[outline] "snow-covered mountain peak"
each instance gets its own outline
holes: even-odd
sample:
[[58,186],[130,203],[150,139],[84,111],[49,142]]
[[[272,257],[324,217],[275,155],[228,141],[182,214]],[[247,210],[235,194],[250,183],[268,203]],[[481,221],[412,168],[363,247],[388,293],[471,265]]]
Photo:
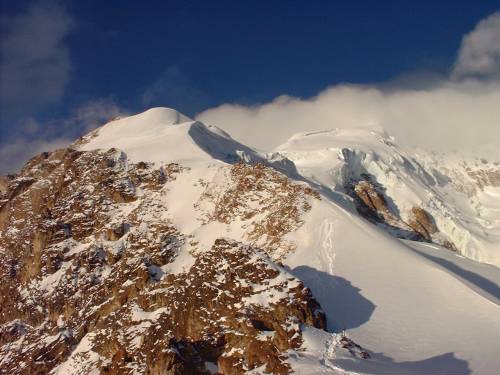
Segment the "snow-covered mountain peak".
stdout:
[[124,152],[132,162],[151,162],[155,163],[174,162],[180,162],[184,165],[206,161],[218,160],[226,162],[232,162],[239,159],[252,158],[253,151],[247,147],[234,140],[225,132],[214,126],[208,126],[200,122],[193,120],[173,109],[159,107],[150,109],[139,114],[111,121],[88,135],[75,144],[79,150],[88,150],[116,148]]
[[348,129],[335,128],[335,129],[311,132],[296,133],[286,142],[275,149],[279,152],[284,151],[300,151],[327,150],[347,148],[355,148],[367,152],[374,152],[372,151],[385,152],[395,145],[395,139],[387,134],[381,129],[354,128]]
[[169,125],[174,125],[187,122],[192,122],[193,120],[187,116],[174,109],[165,107],[155,107],[147,110],[141,113],[128,117],[129,121],[133,121],[139,125],[142,125],[146,123],[154,124]]
[[498,212],[498,204],[491,203],[498,194],[500,170],[497,165],[458,158],[452,155],[438,155],[422,150],[409,149],[398,144],[395,139],[381,131],[355,128],[303,133],[296,134],[274,152],[292,162],[301,176],[328,191],[333,191],[349,195],[356,201],[364,194],[371,194],[386,202],[381,209],[391,213],[389,226],[396,227],[395,235],[404,237],[406,224],[413,222],[416,211],[425,212],[434,223],[435,235],[425,234],[426,238],[446,246],[476,260],[499,265],[498,243],[500,228],[495,218]]

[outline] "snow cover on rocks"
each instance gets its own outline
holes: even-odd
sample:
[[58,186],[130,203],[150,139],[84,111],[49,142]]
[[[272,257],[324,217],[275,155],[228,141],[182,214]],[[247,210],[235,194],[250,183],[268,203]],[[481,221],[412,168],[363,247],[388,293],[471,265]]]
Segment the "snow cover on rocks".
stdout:
[[[207,211],[213,212],[214,201],[207,200],[207,190],[215,198],[226,196],[231,183],[227,177],[237,161],[267,161],[304,188],[308,184],[319,191],[321,198],[307,197],[308,208],[299,210],[300,221],[283,232],[283,240],[294,245],[291,253],[279,254],[284,267],[309,288],[326,313],[329,332],[304,326],[302,348],[289,350],[287,362],[299,374],[333,373],[418,374],[493,374],[500,366],[497,346],[500,341],[499,270],[493,266],[485,267],[433,244],[432,251],[410,241],[404,242],[362,218],[345,190],[345,182],[369,174],[385,188],[385,193],[402,217],[415,205],[422,206],[431,213],[442,235],[453,240],[461,254],[480,261],[500,265],[498,206],[499,189],[494,179],[496,167],[488,164],[463,163],[449,157],[402,151],[389,137],[364,131],[337,131],[299,134],[267,156],[260,154],[237,142],[221,130],[193,121],[171,109],[155,108],[140,114],[111,122],[75,143],[82,150],[118,148],[132,163],[147,162],[158,164],[176,163],[185,168],[158,198],[167,209],[166,216],[186,240],[173,262],[162,267],[162,272],[175,276],[191,268],[199,255],[212,246],[218,237],[250,244],[249,232],[254,219],[261,219],[272,207],[267,206],[263,190],[255,189],[254,194],[245,196],[244,207],[263,212],[253,217],[235,216],[230,220],[205,220]],[[365,360],[343,347],[339,333],[343,328],[357,344],[365,347],[371,358]],[[67,362],[59,371],[63,371],[76,362]],[[254,302],[265,303],[260,297],[253,296]],[[75,353],[87,344],[82,340]],[[484,169],[493,173],[484,177]],[[263,341],[270,335],[263,331]]]

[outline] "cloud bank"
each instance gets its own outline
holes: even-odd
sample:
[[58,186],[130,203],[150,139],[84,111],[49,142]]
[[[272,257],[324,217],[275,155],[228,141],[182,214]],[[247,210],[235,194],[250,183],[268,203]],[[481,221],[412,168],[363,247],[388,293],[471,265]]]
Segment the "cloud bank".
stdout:
[[500,12],[496,12],[478,23],[475,29],[463,38],[458,57],[454,67],[453,74],[454,78],[466,77],[471,75],[481,77],[500,77]]
[[260,149],[269,150],[284,142],[295,133],[336,128],[382,128],[404,145],[426,147],[435,150],[451,151],[455,150],[470,153],[477,152],[486,156],[496,155],[500,146],[500,86],[496,84],[484,84],[476,82],[448,83],[436,88],[425,90],[394,90],[386,92],[376,87],[346,86],[335,86],[324,91],[317,96],[306,100],[282,96],[269,103],[253,107],[247,107],[236,105],[223,105],[203,112],[196,117],[201,121],[219,126],[234,137]]
[[328,88],[314,97],[305,99],[281,96],[269,103],[253,106],[226,104],[204,111],[197,116],[200,121],[221,127],[237,139],[262,150],[270,150],[284,142],[295,133],[336,128],[382,128],[404,145],[421,147],[439,151],[455,151],[466,154],[475,154],[500,160],[500,13],[496,13],[480,22],[472,32],[464,36],[456,61],[449,76],[418,88],[385,83],[379,86],[339,85]]
[[46,106],[59,102],[69,81],[72,66],[65,40],[74,24],[73,20],[59,3],[53,2],[34,2],[22,14],[9,17],[5,16],[0,19],[1,50],[2,56],[0,84],[0,94],[1,118],[2,122],[8,122],[20,114],[39,110]]
[[75,26],[75,21],[58,0],[33,1],[20,13],[13,16],[3,16],[0,20],[1,55],[0,76],[0,126],[9,128],[10,132],[3,132],[0,128],[0,175],[13,172],[22,166],[27,159],[36,154],[66,146],[71,143],[82,133],[86,133],[119,115],[124,113],[111,98],[102,98],[89,101],[69,111],[66,116],[46,119],[41,123],[37,118],[37,114],[61,102],[67,90],[73,68],[66,39]]
[[19,134],[7,143],[0,145],[0,175],[10,173],[18,169],[31,157],[42,152],[68,146],[82,133],[87,133],[96,128],[108,122],[115,117],[128,115],[110,98],[102,98],[85,103],[70,112],[69,115],[63,118],[57,118],[39,123],[35,118],[29,118],[24,122]]

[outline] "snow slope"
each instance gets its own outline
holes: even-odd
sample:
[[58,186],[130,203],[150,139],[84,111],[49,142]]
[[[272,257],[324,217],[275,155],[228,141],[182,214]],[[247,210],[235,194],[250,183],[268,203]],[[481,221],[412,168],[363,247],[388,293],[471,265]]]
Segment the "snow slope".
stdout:
[[125,152],[129,160],[133,162],[176,162],[186,165],[214,160],[233,161],[243,158],[251,158],[255,153],[245,146],[240,144],[219,128],[212,126],[207,126],[199,122],[192,120],[173,109],[165,108],[152,108],[142,113],[110,122],[85,137],[83,144],[79,149],[86,150],[116,148]]
[[[497,353],[500,340],[500,306],[482,295],[459,278],[453,270],[416,252],[408,245],[390,236],[334,204],[323,201],[316,204],[306,218],[306,224],[293,235],[299,245],[296,252],[285,261],[294,274],[307,284],[324,309],[329,319],[329,327],[337,331],[344,328],[355,341],[374,352],[373,358],[388,367],[375,373],[402,373],[401,368],[409,373],[466,374],[469,368],[478,374],[494,374],[500,363]],[[491,267],[492,276],[475,274],[493,285],[498,279],[499,270]],[[357,362],[343,361],[346,369],[359,370]],[[446,361],[443,369],[435,367],[441,361]],[[490,293],[498,293],[498,285]],[[342,365],[342,361],[337,361],[337,366]]]
[[345,194],[345,183],[368,176],[385,190],[385,195],[394,212],[406,222],[413,206],[420,206],[432,215],[443,239],[453,242],[461,254],[478,261],[500,266],[500,184],[500,166],[484,161],[473,160],[465,161],[454,155],[434,155],[422,151],[405,150],[398,146],[392,138],[378,132],[361,129],[335,129],[337,130],[297,134],[284,144],[276,149],[274,155],[279,154],[291,160],[295,165],[300,175],[327,190]]
[[[500,366],[497,346],[500,342],[499,269],[492,266],[485,267],[437,248],[435,256],[420,245],[401,241],[360,217],[342,190],[343,181],[350,176],[368,172],[387,188],[387,192],[402,213],[417,202],[433,213],[441,232],[459,241],[463,255],[499,265],[497,188],[491,187],[477,190],[471,204],[468,197],[447,181],[430,156],[425,158],[425,165],[400,149],[388,138],[376,133],[334,131],[298,135],[268,156],[270,163],[287,158],[293,162],[280,164],[290,177],[310,183],[322,191],[322,200],[311,202],[311,210],[304,215],[302,226],[287,237],[298,246],[283,262],[293,274],[304,281],[327,314],[330,332],[347,329],[347,334],[371,353],[372,360],[360,360],[346,355],[332,344],[338,336],[312,330],[305,336],[304,351],[291,354],[290,362],[297,373],[345,373],[408,374],[495,374]],[[135,162],[177,162],[191,169],[172,184],[166,202],[175,226],[204,246],[209,246],[217,235],[245,241],[245,222],[205,224],[193,203],[199,201],[204,189],[199,180],[223,186],[224,169],[239,158],[260,161],[261,155],[235,141],[222,131],[190,120],[170,109],[157,108],[138,115],[111,122],[85,139],[81,148],[86,150],[115,147],[122,150]],[[191,264],[189,256],[184,252],[174,272]],[[482,221],[477,215],[478,210],[482,212]]]

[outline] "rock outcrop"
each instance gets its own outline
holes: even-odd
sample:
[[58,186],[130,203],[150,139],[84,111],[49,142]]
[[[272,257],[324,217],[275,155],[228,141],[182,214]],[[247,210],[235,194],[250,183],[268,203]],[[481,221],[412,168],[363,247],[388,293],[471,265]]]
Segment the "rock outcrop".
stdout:
[[411,210],[409,216],[408,225],[417,233],[421,235],[424,239],[428,241],[432,241],[432,235],[439,231],[429,213],[420,207],[415,206]]
[[[214,365],[222,374],[240,374],[259,367],[268,373],[287,374],[290,370],[287,360],[287,350],[299,348],[302,343],[301,326],[306,325],[326,329],[325,315],[307,288],[274,260],[291,249],[284,236],[301,225],[300,213],[309,209],[308,199],[318,199],[317,194],[304,185],[293,183],[281,174],[261,165],[238,164],[225,167],[232,181],[224,190],[207,183],[204,198],[214,203],[204,217],[209,221],[229,222],[243,218],[256,218],[248,232],[253,247],[231,239],[217,238],[212,246],[189,253],[186,246],[190,239],[172,223],[165,198],[169,184],[187,169],[175,163],[160,165],[129,162],[125,154],[115,149],[105,151],[80,151],[68,148],[40,155],[30,160],[19,174],[5,183],[0,204],[0,344],[1,372],[11,374],[87,374],[93,371],[103,374],[208,374]],[[172,264],[181,255],[192,260],[188,267],[177,269]]]
[[391,212],[384,194],[377,189],[374,184],[367,180],[363,180],[354,184],[352,191],[352,195],[357,199],[358,205],[357,204],[358,210],[368,216],[382,220],[389,221],[396,220],[395,215]]
[[196,206],[203,214],[206,223],[214,221],[228,224],[239,220],[250,222],[246,237],[250,243],[261,248],[276,259],[281,259],[295,249],[293,244],[286,240],[285,235],[299,227],[303,223],[302,214],[310,210],[309,198],[320,199],[319,194],[308,186],[292,182],[284,175],[259,163],[254,165],[248,165],[240,162],[235,164],[229,169],[222,170],[222,176],[205,185],[205,190]]
[[451,240],[445,237],[440,233],[432,215],[421,207],[417,206],[413,206],[406,214],[407,218],[403,219],[396,207],[388,202],[392,199],[386,195],[383,188],[367,177],[359,181],[353,181],[345,187],[346,192],[353,198],[358,212],[367,219],[381,226],[392,234],[400,238],[436,243],[453,251],[457,251],[456,247]]

